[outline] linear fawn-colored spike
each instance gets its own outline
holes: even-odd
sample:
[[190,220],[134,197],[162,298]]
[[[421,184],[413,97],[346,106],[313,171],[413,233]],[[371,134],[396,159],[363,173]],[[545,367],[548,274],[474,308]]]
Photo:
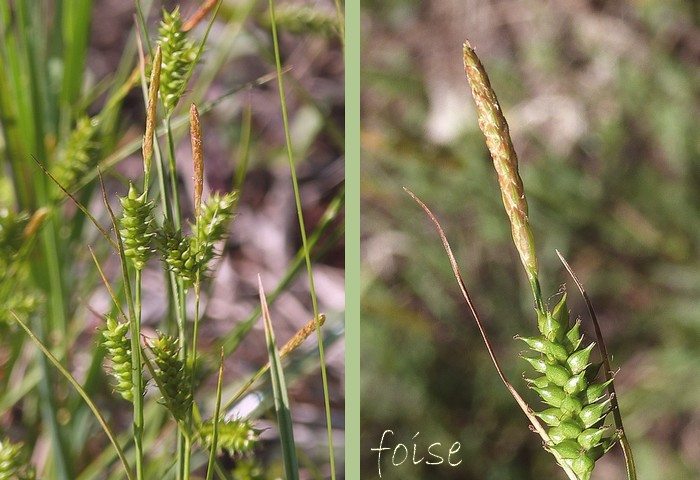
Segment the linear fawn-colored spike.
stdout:
[[182,31],[187,32],[196,26],[216,5],[218,0],[207,0],[187,21],[183,24]]
[[280,357],[283,357],[297,348],[316,330],[325,323],[326,315],[320,314],[318,318],[318,326],[316,319],[312,319],[303,327],[280,349]]
[[157,99],[160,80],[160,76],[162,59],[161,45],[157,45],[152,64],[152,68],[150,77],[147,106],[146,126],[143,141],[142,151],[143,153],[145,178],[148,178],[150,171],[150,167],[153,154],[153,141],[155,128],[156,118]]
[[43,224],[45,219],[49,216],[49,209],[43,207],[36,210],[30,219],[23,231],[23,237],[26,241],[33,237]]
[[198,112],[195,104],[193,103],[190,108],[190,131],[194,169],[194,193],[195,215],[198,219],[201,212],[201,200],[203,188],[203,172],[204,168],[203,161],[203,148],[201,126]]
[[528,208],[523,186],[518,170],[518,161],[509,133],[509,128],[488,77],[478,57],[467,41],[463,47],[465,72],[476,104],[479,125],[484,135],[496,170],[506,212],[510,220],[513,239],[523,265],[531,282],[537,278],[537,262],[534,244],[528,220]]

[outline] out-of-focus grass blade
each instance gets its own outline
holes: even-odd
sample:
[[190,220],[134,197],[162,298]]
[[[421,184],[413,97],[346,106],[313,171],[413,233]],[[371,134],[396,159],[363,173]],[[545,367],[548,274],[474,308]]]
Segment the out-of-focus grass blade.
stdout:
[[298,464],[287,391],[279,353],[276,345],[269,312],[260,277],[258,275],[259,292],[266,337],[267,346],[270,365],[270,373],[279,431],[284,460],[285,473],[288,480],[298,480]]

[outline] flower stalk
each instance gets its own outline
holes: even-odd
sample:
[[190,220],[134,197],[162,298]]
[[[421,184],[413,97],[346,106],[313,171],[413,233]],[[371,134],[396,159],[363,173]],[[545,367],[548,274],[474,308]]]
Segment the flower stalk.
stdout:
[[509,127],[484,67],[468,41],[466,41],[463,48],[464,68],[476,105],[479,126],[485,138],[496,171],[505,209],[510,221],[513,240],[533,291],[537,312],[545,312],[538,278],[538,268],[534,242],[528,219],[528,208],[523,185],[518,169],[518,159],[510,137]]
[[[518,160],[510,137],[509,128],[484,68],[470,44],[466,41],[463,50],[465,72],[476,104],[479,126],[484,136],[496,170],[503,201],[511,226],[513,240],[530,283],[535,302],[539,335],[529,337],[515,336],[529,347],[529,351],[521,355],[535,369],[535,375],[525,379],[531,389],[538,393],[547,408],[533,414],[548,425],[544,448],[552,453],[570,478],[573,473],[577,480],[589,480],[597,460],[605,454],[624,433],[616,406],[612,375],[606,374],[606,381],[596,382],[601,365],[590,360],[595,343],[585,345],[579,329],[580,320],[571,325],[565,289],[555,307],[545,306],[539,284],[536,252],[528,218],[528,207],[522,181],[518,171]],[[619,431],[614,431],[604,422],[613,408]],[[599,348],[606,367],[610,371],[605,348]],[[598,334],[598,345],[602,346],[602,337]],[[630,463],[626,443],[623,447]]]

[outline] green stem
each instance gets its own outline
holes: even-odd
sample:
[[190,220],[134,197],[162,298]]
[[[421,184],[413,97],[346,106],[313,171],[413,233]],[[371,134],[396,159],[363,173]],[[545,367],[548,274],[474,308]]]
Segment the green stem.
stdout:
[[[186,294],[182,279],[177,279],[179,313],[180,335],[180,357],[183,359],[186,370],[187,368],[188,350],[186,340]],[[179,442],[181,454],[180,458],[181,470],[183,480],[189,480],[190,476],[191,449],[192,447],[191,438],[188,432],[184,432],[181,428]],[[185,421],[185,430],[191,429],[192,408],[191,406]],[[191,373],[194,383],[194,358],[193,356]],[[196,348],[193,343],[193,355],[196,355]],[[189,388],[194,389],[192,384]],[[196,320],[195,322],[195,333],[196,331]],[[192,396],[192,405],[194,400]],[[184,385],[183,388],[188,388]]]
[[189,435],[184,435],[183,433],[182,437],[184,440],[184,450],[185,454],[182,462],[184,474],[183,476],[184,480],[189,480],[190,478],[191,449],[192,445],[191,444],[191,439]]
[[[190,357],[192,362],[189,366],[185,363],[185,368],[190,370],[190,385],[184,388],[190,388],[191,404],[190,409],[187,415],[186,426],[188,432],[192,432],[195,385],[195,375],[197,363],[197,348],[198,330],[200,306],[200,273],[197,271],[194,285],[195,299],[195,308],[193,324],[192,347]],[[189,434],[185,436],[184,449],[185,479],[189,479],[191,449],[191,440]]]
[[174,138],[171,126],[171,115],[165,118],[165,126],[167,142],[171,192],[172,210],[172,215],[171,219],[176,230],[180,229],[182,225],[179,195],[179,190],[177,182],[177,174],[175,158]]
[[[174,141],[171,123],[171,116],[169,115],[164,120],[167,143],[170,187],[170,196],[164,195],[170,208],[172,224],[176,230],[180,230],[182,226],[181,210],[179,200],[179,192],[176,167]],[[170,276],[176,307],[175,311],[178,328],[178,335],[180,347],[180,357],[185,363],[187,359],[186,320],[185,290],[183,281],[171,273]],[[191,441],[181,431],[178,437],[178,479],[185,480],[189,478],[189,469],[191,450]]]
[[[187,360],[186,327],[186,321],[185,291],[182,279],[178,278],[171,272],[170,275],[176,302],[176,318],[178,329],[178,334],[180,349],[180,357],[185,363]],[[181,429],[178,436],[178,479],[185,480],[189,477],[189,469],[191,444]]]
[[[190,366],[185,363],[185,368],[190,370],[190,385],[186,388],[190,388],[191,405],[185,422],[187,433],[184,437],[184,443],[182,446],[184,458],[183,467],[185,480],[190,479],[191,443],[191,435],[189,434],[192,430],[194,402],[195,384],[195,376],[197,360],[197,346],[200,303],[200,273],[197,272],[194,284],[195,300],[195,308],[193,324],[192,343],[190,356],[191,360]],[[184,341],[181,345],[181,352],[186,350]],[[186,352],[184,357],[186,363],[188,357]],[[199,222],[197,222],[197,233],[199,230]]]
[[[60,332],[60,339],[65,337],[67,326],[65,296],[61,272],[60,254],[58,250],[57,235],[57,228],[53,219],[49,219],[48,224],[42,229],[41,238],[46,270],[41,272],[35,271],[34,275],[40,278],[48,273],[48,284],[43,286],[48,297],[49,307],[46,315],[40,322],[39,338],[45,343],[50,335],[55,332]],[[40,364],[43,374],[40,384],[40,393],[47,401],[42,403],[42,414],[47,422],[54,447],[54,457],[57,479],[70,480],[73,476],[68,448],[62,438],[61,429],[57,417],[58,406],[51,387],[51,375],[46,358],[41,358]],[[35,186],[41,204],[46,204],[48,195],[46,179],[41,176],[35,180]],[[58,356],[63,356],[66,350],[62,350]]]
[[537,275],[532,277],[530,277],[530,283],[535,303],[535,307],[538,314],[545,315],[546,313],[540,285]]
[[335,471],[334,450],[329,395],[322,334],[319,319],[318,305],[314,285],[313,272],[310,257],[310,253],[301,203],[289,126],[284,87],[278,38],[277,34],[274,4],[274,0],[269,0],[269,6],[275,58],[282,115],[283,119],[287,151],[296,205],[305,261],[307,270],[314,316],[317,320],[317,334],[324,398],[324,402],[326,418],[330,468],[332,480],[336,478]]
[[192,398],[194,400],[195,382],[195,375],[197,360],[197,351],[198,329],[200,310],[200,273],[197,272],[194,286],[195,298],[195,309],[193,325],[192,350],[191,355],[192,360],[190,369],[191,375],[191,381],[190,390]]
[[160,194],[161,206],[165,223],[172,217],[172,213],[169,202],[167,200],[169,192],[166,186],[165,173],[161,151],[158,142],[154,141],[154,154],[156,158],[156,165]]
[[[134,404],[133,432],[136,455],[136,472],[137,480],[143,480],[143,448],[142,444],[143,436],[143,390],[142,367],[140,340],[140,307],[138,317],[131,286],[123,243],[119,230],[118,222],[108,201],[103,179],[98,170],[104,204],[111,220],[116,236],[125,296],[128,307],[129,317],[132,357],[132,378],[134,393]],[[137,293],[140,302],[140,292],[141,278],[140,273],[137,269],[136,277]]]
[[[195,274],[194,288],[195,298],[195,308],[193,324],[192,350],[191,374],[190,394],[192,399],[192,405],[194,405],[195,377],[197,358],[197,352],[198,330],[200,314],[201,271],[201,270],[207,266],[200,263]],[[199,253],[202,248],[201,241],[202,237],[201,226],[201,210],[197,209],[195,213],[196,217],[195,236],[195,250],[198,262],[200,262],[199,257]],[[191,431],[191,416],[190,414],[188,427]]]
[[132,357],[132,371],[134,388],[133,415],[134,442],[136,453],[136,475],[138,480],[143,480],[143,431],[144,427],[143,406],[143,387],[142,366],[140,343],[140,330],[142,302],[141,297],[141,290],[142,278],[141,271],[137,269],[135,277],[135,306],[134,310],[131,314],[130,334]]

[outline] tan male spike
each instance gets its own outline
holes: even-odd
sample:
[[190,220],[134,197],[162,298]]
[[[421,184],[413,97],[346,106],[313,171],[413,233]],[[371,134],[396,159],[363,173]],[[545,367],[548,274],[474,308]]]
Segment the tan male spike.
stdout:
[[537,279],[537,262],[533,239],[528,220],[528,207],[521,178],[518,172],[518,159],[511,140],[507,123],[483,66],[468,41],[463,46],[465,72],[476,104],[479,125],[484,135],[496,170],[506,212],[510,220],[513,240],[531,284]]
[[157,98],[160,81],[161,66],[162,60],[162,54],[160,45],[157,45],[152,64],[149,86],[147,105],[146,127],[144,133],[142,150],[144,163],[145,183],[147,185],[153,153],[153,138],[155,129]]
[[195,217],[199,219],[201,212],[201,202],[203,187],[203,172],[204,168],[203,161],[203,149],[202,134],[198,110],[193,102],[190,108],[190,131],[192,151],[194,174],[193,178],[194,184],[194,193]]

